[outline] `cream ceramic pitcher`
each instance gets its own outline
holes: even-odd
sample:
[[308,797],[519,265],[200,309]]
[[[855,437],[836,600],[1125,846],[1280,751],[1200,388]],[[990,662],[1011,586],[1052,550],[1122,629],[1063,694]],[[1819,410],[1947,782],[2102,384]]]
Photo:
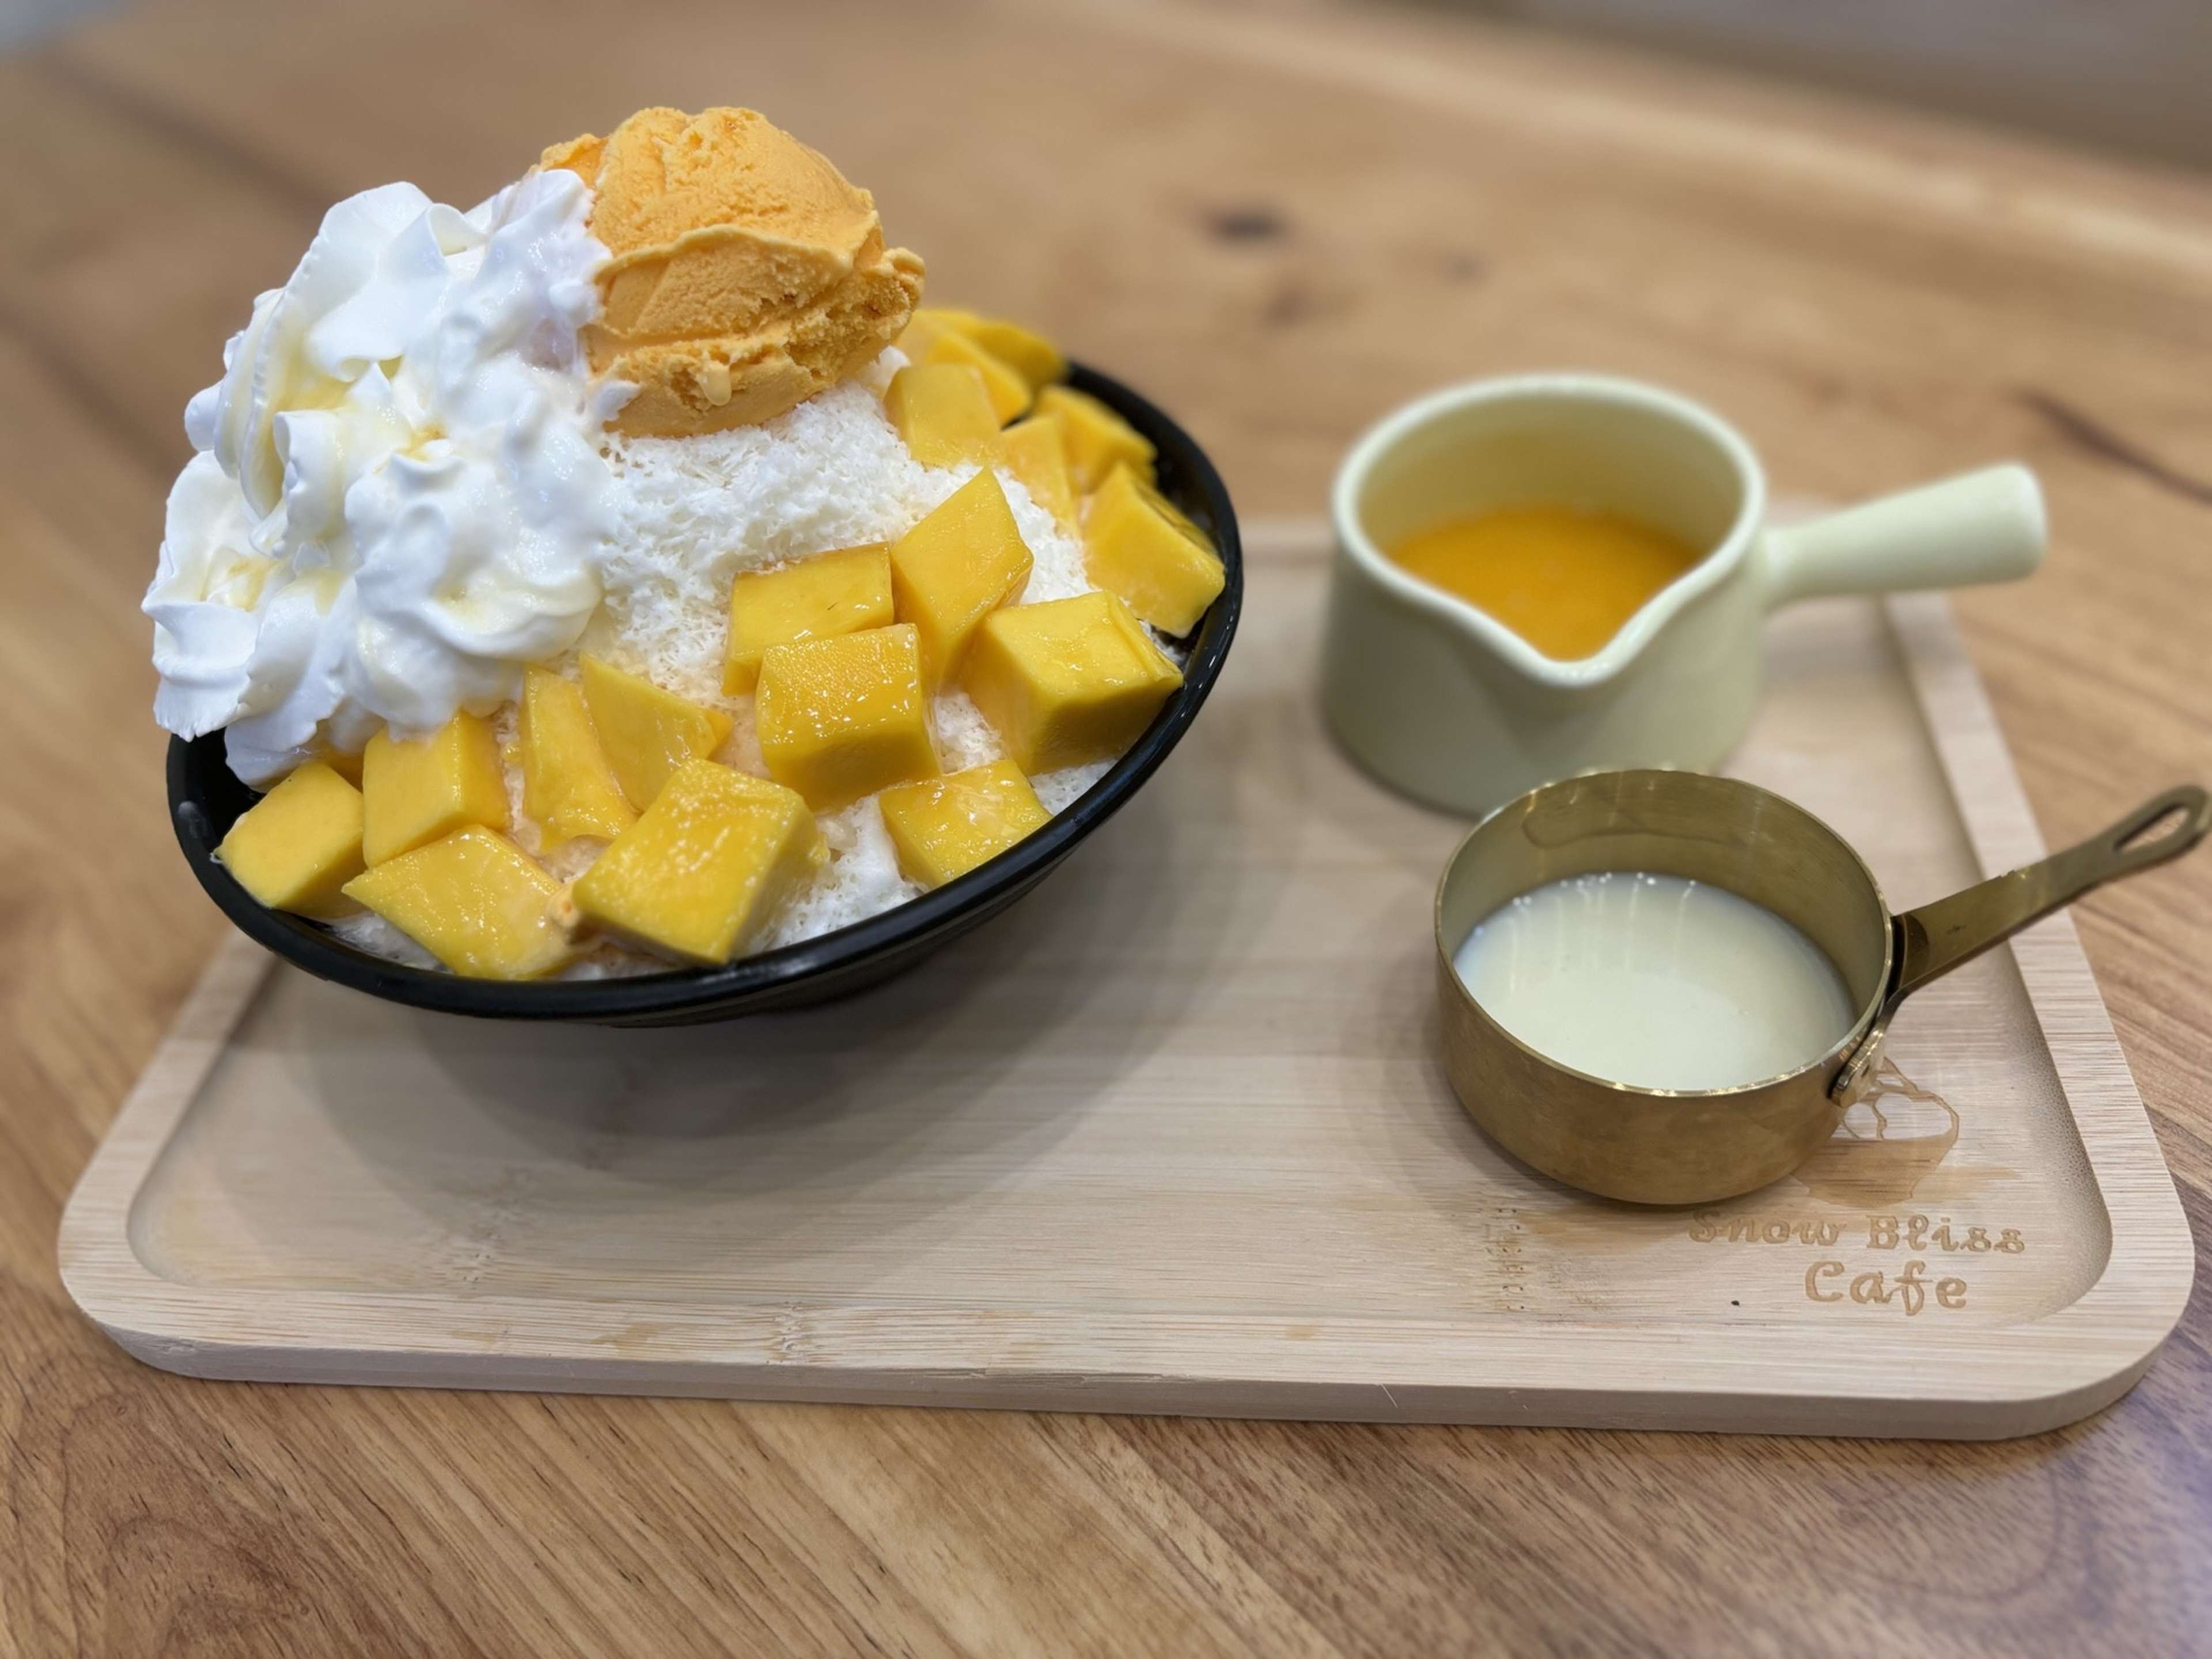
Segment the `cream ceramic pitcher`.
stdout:
[[[1358,443],[1338,473],[1332,500],[1336,544],[1323,653],[1322,695],[1327,720],[1352,755],[1391,787],[1442,808],[1477,816],[1545,782],[1598,769],[1714,767],[1743,735],[1759,692],[1762,619],[1770,610],[1802,598],[2007,581],[2032,573],[2042,559],[2047,532],[2039,486],[2026,467],[2007,464],[1907,491],[1788,529],[1767,526],[1764,471],[1744,437],[1706,409],[1660,388],[1598,375],[1548,374],[1470,382],[1435,393],[1389,416]],[[1382,550],[1449,519],[1536,502],[1621,514],[1710,551],[1652,597],[1597,654],[1571,662],[1548,658],[1487,614],[1405,571]]]

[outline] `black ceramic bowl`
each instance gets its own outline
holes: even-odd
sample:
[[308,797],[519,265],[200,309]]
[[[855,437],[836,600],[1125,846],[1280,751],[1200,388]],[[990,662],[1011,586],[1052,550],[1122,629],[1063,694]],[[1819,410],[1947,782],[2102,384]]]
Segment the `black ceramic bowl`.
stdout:
[[1111,405],[1157,446],[1160,489],[1212,537],[1224,562],[1227,586],[1194,631],[1182,684],[1139,739],[1092,788],[1041,830],[971,873],[888,912],[805,942],[739,959],[726,966],[600,980],[520,983],[478,980],[404,966],[349,946],[314,922],[263,907],[212,856],[234,820],[258,798],[228,769],[221,732],[171,744],[167,777],[173,818],[185,857],[207,893],[245,933],[295,965],[322,978],[401,1004],[458,1015],[637,1025],[702,1023],[828,1000],[890,976],[1002,910],[1029,891],[1138,790],[1186,732],[1219,676],[1238,617],[1243,586],[1241,550],[1233,508],[1218,474],[1193,441],[1158,408],[1115,380],[1078,366],[1070,383]]

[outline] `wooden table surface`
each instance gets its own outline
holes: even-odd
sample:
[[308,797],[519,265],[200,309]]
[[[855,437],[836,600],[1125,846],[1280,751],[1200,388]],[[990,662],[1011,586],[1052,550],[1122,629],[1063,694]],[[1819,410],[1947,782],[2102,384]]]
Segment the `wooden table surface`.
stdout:
[[[2012,455],[2045,479],[2057,541],[2041,575],[1959,605],[2047,836],[2071,838],[2174,779],[2212,776],[2212,179],[2157,174],[1802,93],[1410,12],[1311,3],[1037,3],[582,6],[409,0],[343,9],[229,0],[130,12],[0,67],[0,1652],[1362,1651],[2183,1653],[2212,1640],[2212,1279],[2143,1384],[2100,1419],[2033,1442],[1972,1446],[1066,1418],[276,1388],[193,1382],[138,1367],[75,1315],[55,1276],[52,1238],[66,1192],[223,928],[176,856],[165,819],[141,592],[153,567],[163,494],[186,453],[179,413],[258,289],[282,281],[330,201],[394,176],[471,203],[560,138],[653,102],[757,104],[875,190],[893,235],[928,257],[934,294],[1032,319],[1160,398],[1213,451],[1245,512],[1315,511],[1346,440],[1393,402],[1450,378],[1539,366],[1593,366],[1669,382],[1719,406],[1764,442],[1778,488],[1844,497]],[[2200,1240],[2212,1237],[2212,855],[2088,901],[2080,926]]]

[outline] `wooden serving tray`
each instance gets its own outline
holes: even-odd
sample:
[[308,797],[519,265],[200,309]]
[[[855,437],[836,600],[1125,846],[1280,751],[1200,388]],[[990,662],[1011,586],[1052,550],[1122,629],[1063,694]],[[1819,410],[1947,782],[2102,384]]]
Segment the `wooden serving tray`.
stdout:
[[[1430,915],[1434,879],[1465,825],[1398,800],[1354,770],[1320,730],[1311,675],[1327,568],[1326,535],[1294,522],[1254,533],[1245,630],[1212,703],[1163,774],[1031,899],[901,981],[841,1006],[700,1030],[631,1032],[471,1023],[408,1012],[310,980],[238,942],[219,956],[81,1181],[60,1233],[62,1274],[83,1310],[142,1359],[198,1376],[1063,1409],[1978,1437],[2029,1433],[2086,1415],[2129,1389],[2179,1316],[2192,1277],[2188,1229],[2071,924],[2063,915],[1913,999],[1893,1032],[1889,1087],[1796,1178],[1703,1212],[1644,1211],[1582,1198],[1519,1167],[1472,1127],[1439,1070]],[[1860,848],[1900,908],[2044,850],[1981,688],[1938,597],[1805,605],[1772,626],[1771,697],[1733,769],[1805,803]]]

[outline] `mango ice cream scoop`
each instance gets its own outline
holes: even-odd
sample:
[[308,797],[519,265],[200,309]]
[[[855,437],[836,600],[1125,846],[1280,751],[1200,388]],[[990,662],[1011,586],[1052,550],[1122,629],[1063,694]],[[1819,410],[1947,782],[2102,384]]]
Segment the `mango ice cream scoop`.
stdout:
[[922,292],[923,262],[908,250],[886,247],[872,197],[848,182],[830,161],[750,109],[714,108],[694,117],[668,107],[637,112],[604,138],[589,134],[545,150],[540,165],[579,173],[596,191],[589,228],[613,256],[598,276],[603,313],[583,331],[592,372],[633,383],[639,388],[611,423],[615,430],[636,435],[685,436],[764,422],[860,370],[900,335]]

